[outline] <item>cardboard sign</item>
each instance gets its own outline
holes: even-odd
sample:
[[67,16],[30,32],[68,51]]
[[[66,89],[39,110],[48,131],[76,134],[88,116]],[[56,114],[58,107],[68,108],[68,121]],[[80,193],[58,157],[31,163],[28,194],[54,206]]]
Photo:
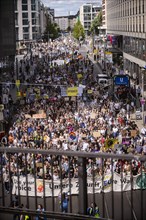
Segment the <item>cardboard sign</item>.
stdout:
[[43,114],[44,112],[44,110],[40,110],[39,109],[38,114]]
[[20,86],[20,80],[16,80],[16,82],[15,83],[17,88],[21,87]]
[[42,168],[43,166],[43,164],[41,163],[36,163],[36,167]]
[[136,137],[137,135],[137,130],[133,130],[129,131],[131,132],[131,137]]
[[95,119],[96,117],[96,113],[92,112],[90,115],[91,119]]
[[91,90],[87,90],[88,95],[89,94],[92,94],[94,92]]
[[93,137],[97,138],[101,136],[101,135],[99,131],[94,131],[93,133]]
[[71,87],[67,88],[67,96],[77,96],[78,94],[78,87]]
[[127,130],[122,130],[121,132],[123,137],[127,134]]
[[71,101],[76,101],[76,97],[71,97]]
[[35,119],[41,119],[46,118],[46,113],[42,113],[40,114],[33,114],[32,118]]
[[69,97],[65,97],[64,99],[65,101],[69,101]]
[[25,114],[25,117],[26,119],[31,118],[31,115],[27,114]]

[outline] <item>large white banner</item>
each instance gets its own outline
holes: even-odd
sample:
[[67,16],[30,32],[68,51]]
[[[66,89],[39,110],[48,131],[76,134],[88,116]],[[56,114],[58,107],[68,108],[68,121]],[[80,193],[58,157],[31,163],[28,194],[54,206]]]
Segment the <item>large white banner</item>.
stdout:
[[[20,195],[25,196],[28,194],[28,196],[41,196],[39,197],[45,196],[47,197],[56,196],[60,195],[61,191],[61,187],[62,188],[62,192],[69,192],[69,189],[71,189],[71,194],[78,194],[79,186],[78,178],[72,178],[69,186],[69,179],[63,179],[62,182],[59,180],[53,180],[53,186],[52,184],[52,180],[48,180],[38,179],[35,180],[33,176],[29,176],[27,177],[28,181],[27,185],[26,177],[22,176],[19,177],[15,176],[13,178],[13,185],[12,194],[17,194],[17,196],[20,191]],[[141,175],[134,176],[132,180],[132,185],[131,182],[131,176],[129,175],[123,175],[123,177],[120,175],[114,172],[113,177],[109,174],[104,175],[104,178],[102,177],[95,178],[94,184],[92,178],[88,178],[87,181],[87,191],[89,194],[96,193],[100,193],[101,191],[106,193],[112,191],[112,190],[115,192],[128,191],[132,189],[146,189],[146,175],[145,173]],[[18,189],[18,184],[19,186],[19,191]]]

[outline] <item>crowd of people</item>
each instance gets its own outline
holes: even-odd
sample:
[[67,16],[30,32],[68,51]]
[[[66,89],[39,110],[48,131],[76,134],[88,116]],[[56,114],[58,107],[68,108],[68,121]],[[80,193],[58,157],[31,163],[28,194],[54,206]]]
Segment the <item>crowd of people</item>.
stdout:
[[[57,40],[48,44],[42,43],[32,45],[32,49],[29,55],[19,63],[19,72],[21,76],[19,89],[22,95],[20,99],[16,114],[13,118],[13,123],[10,128],[8,134],[2,139],[1,143],[4,147],[13,148],[47,150],[51,149],[59,151],[104,152],[118,154],[123,154],[146,155],[146,131],[144,127],[140,132],[136,123],[130,119],[130,110],[132,106],[128,102],[114,101],[108,91],[108,89],[100,88],[97,79],[98,74],[88,56],[83,57],[80,53],[78,44],[70,38]],[[4,153],[2,160],[3,172],[3,177],[6,187],[7,193],[9,190],[9,177],[15,175],[23,175],[30,174],[34,175],[38,178],[52,179],[56,180],[60,178],[60,169],[62,173],[62,178],[66,178],[71,177],[78,178],[78,159],[73,157],[69,160],[67,156],[62,156],[61,161],[59,156],[51,155],[42,156],[41,154],[37,154],[35,158],[35,163],[43,163],[44,168],[40,167],[35,168],[34,163],[34,155],[30,153],[27,156],[27,171],[25,156],[22,152],[18,154],[11,154],[11,157]],[[95,159],[87,158],[87,175],[92,176],[94,169],[95,175],[100,176],[104,173],[113,171],[120,173],[122,169],[126,174],[130,173],[131,167],[130,162],[121,160],[115,160],[112,168],[110,159],[104,160],[104,171],[102,170],[103,166],[102,162],[99,158]],[[75,97],[68,97],[63,93],[66,92],[68,87],[78,87],[79,96]],[[141,172],[141,163],[135,160],[132,163],[132,170],[134,176]],[[65,62],[60,65],[58,60],[62,60]],[[144,164],[142,170],[146,171]],[[50,170],[53,164],[53,172]]]

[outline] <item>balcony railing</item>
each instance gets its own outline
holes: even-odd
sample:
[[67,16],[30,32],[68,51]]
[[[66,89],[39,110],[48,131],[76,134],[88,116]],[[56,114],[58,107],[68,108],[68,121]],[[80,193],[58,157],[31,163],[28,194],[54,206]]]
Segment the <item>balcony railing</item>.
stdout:
[[[12,148],[6,148],[0,147],[0,170],[1,176],[0,189],[0,218],[5,219],[3,215],[10,213],[9,220],[14,215],[26,214],[32,217],[37,216],[45,216],[46,218],[61,219],[94,219],[94,216],[89,216],[88,209],[92,203],[96,203],[99,210],[100,217],[97,219],[134,220],[144,220],[146,213],[145,207],[146,201],[146,156],[141,157],[141,156],[98,153],[91,153],[67,151],[44,150]],[[64,195],[68,202],[67,203],[68,207],[67,213],[64,214],[63,199],[62,195]],[[45,211],[41,212],[37,211],[38,204],[42,205]]]

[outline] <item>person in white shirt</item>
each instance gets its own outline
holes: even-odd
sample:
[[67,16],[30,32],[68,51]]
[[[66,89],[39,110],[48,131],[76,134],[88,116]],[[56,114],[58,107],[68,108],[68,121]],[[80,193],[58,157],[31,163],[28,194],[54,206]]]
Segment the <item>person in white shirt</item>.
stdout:
[[82,150],[85,151],[88,149],[89,145],[90,144],[86,141],[83,142]]
[[141,132],[142,135],[145,135],[146,133],[146,127],[142,127]]
[[113,132],[113,136],[115,139],[118,135],[118,129],[115,125],[112,130]]
[[63,146],[63,150],[68,150],[68,145],[66,141],[63,141],[62,146]]

